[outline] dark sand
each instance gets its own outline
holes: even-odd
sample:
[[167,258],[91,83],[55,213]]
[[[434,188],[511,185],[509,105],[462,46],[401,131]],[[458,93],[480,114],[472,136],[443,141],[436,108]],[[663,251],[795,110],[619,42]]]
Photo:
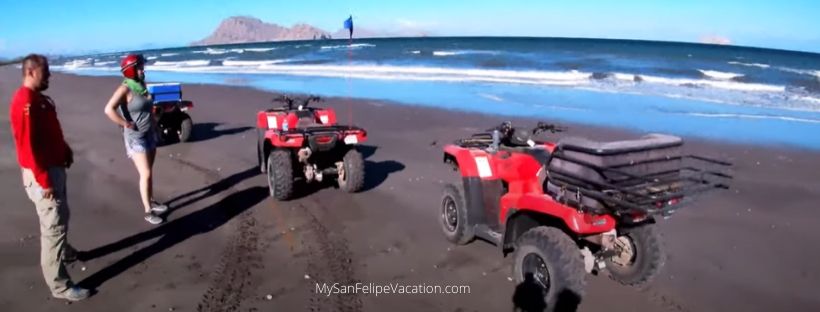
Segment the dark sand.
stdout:
[[[76,153],[76,165],[68,171],[71,218],[69,240],[79,249],[89,251],[95,258],[70,266],[72,276],[86,285],[98,286],[99,293],[87,301],[70,304],[50,298],[40,273],[38,227],[35,209],[23,193],[5,107],[0,114],[0,199],[0,306],[5,311],[348,311],[510,311],[514,285],[510,280],[510,263],[497,249],[481,241],[459,247],[448,244],[440,232],[436,215],[443,182],[451,177],[441,163],[441,145],[500,122],[501,118],[371,101],[334,99],[325,104],[335,106],[342,122],[351,118],[370,132],[366,150],[368,191],[351,195],[326,187],[293,202],[276,203],[268,197],[265,178],[255,170],[254,113],[269,106],[272,94],[256,90],[218,86],[185,85],[185,96],[197,104],[192,113],[196,130],[194,142],[159,148],[154,187],[160,200],[173,200],[169,221],[158,227],[145,223],[138,200],[136,170],[126,156],[119,130],[103,116],[103,107],[119,79],[54,74],[49,93],[56,101],[64,130]],[[820,223],[820,153],[782,148],[768,148],[689,140],[690,150],[731,159],[736,165],[735,189],[697,203],[660,224],[670,258],[659,279],[643,290],[622,287],[602,276],[590,276],[589,291],[579,311],[820,311],[817,289],[820,284],[820,234],[816,229]],[[346,295],[327,297],[313,294],[316,282],[470,285],[470,295]],[[12,91],[20,85],[18,68],[0,66],[0,97],[7,106]],[[623,131],[569,125],[571,134],[603,139],[635,136]]]

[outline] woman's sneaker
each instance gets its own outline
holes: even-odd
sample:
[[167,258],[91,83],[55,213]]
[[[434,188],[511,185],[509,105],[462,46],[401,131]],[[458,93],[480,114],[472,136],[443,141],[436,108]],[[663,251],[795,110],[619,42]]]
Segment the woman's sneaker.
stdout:
[[167,211],[169,206],[153,201],[151,203],[151,211],[154,212],[159,213],[163,213]]
[[146,221],[154,225],[162,223],[163,220],[152,212],[147,214],[146,215],[144,218]]

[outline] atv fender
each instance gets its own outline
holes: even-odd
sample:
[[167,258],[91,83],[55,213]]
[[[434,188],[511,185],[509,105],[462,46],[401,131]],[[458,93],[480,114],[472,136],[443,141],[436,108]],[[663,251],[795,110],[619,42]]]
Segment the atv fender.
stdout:
[[561,229],[571,237],[576,238],[582,236],[604,233],[616,228],[616,221],[611,215],[597,215],[580,212],[554,201],[547,195],[514,195],[508,194],[501,198],[501,212],[499,216],[502,220],[504,237],[501,245],[505,254],[511,251],[517,238],[528,230],[534,227],[544,225]]
[[489,178],[493,177],[493,171],[489,159],[489,155],[484,151],[467,149],[454,145],[449,145],[444,147],[444,162],[452,163],[456,165],[461,176],[465,178],[469,177],[482,178]]

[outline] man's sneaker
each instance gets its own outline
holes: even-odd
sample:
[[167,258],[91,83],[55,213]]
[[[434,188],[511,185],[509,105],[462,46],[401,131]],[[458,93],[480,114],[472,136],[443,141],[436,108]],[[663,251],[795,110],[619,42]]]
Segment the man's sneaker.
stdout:
[[163,213],[167,211],[169,206],[153,201],[151,203],[151,210],[152,212]]
[[152,212],[153,213],[148,213],[144,218],[146,221],[154,225],[162,223],[163,220]]
[[70,288],[69,288],[63,292],[58,294],[54,294],[55,298],[63,299],[71,301],[78,301],[86,299],[90,296],[90,290],[86,289],[75,286]]

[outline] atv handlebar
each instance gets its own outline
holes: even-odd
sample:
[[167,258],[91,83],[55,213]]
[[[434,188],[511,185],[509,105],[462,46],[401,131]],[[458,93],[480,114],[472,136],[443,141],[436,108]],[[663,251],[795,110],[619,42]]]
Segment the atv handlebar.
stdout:
[[[545,131],[548,131],[552,133],[561,132],[565,131],[567,128],[559,125],[542,122],[538,122],[535,128],[528,132],[534,135],[538,134]],[[505,137],[511,135],[514,129],[510,121],[504,121],[499,125],[495,127],[485,130],[491,133],[497,130]]]
[[311,102],[317,102],[322,101],[322,97],[312,95],[310,96],[294,97],[286,95],[280,95],[279,97],[275,97],[272,101],[275,102],[279,102],[283,103],[289,109],[293,108],[294,103],[296,103],[300,109],[306,108]]
[[459,144],[485,146],[492,150],[496,150],[501,146],[532,146],[534,143],[533,137],[543,132],[548,131],[552,133],[566,131],[565,127],[553,124],[549,124],[544,122],[538,122],[537,126],[531,129],[527,128],[515,128],[510,121],[506,121],[495,127],[486,130],[486,132],[473,135],[472,138],[459,140]]
[[549,124],[542,122],[538,122],[538,123],[535,129],[533,129],[533,134],[537,134],[542,132],[544,131],[548,131],[552,133],[561,132],[565,131],[566,127],[558,125],[553,124]]

